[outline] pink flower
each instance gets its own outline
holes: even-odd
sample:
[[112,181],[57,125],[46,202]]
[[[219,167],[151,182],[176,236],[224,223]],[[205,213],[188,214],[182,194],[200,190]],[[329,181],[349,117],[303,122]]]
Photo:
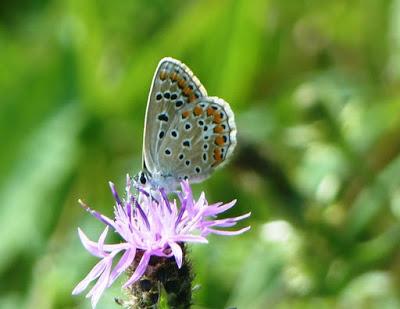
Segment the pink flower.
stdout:
[[[237,235],[246,232],[250,227],[246,227],[235,231],[218,228],[233,227],[237,222],[250,216],[250,212],[238,217],[217,220],[216,216],[234,206],[236,200],[226,204],[218,203],[209,205],[203,192],[197,201],[193,199],[192,192],[188,181],[182,181],[181,189],[178,193],[179,207],[176,200],[170,201],[162,188],[149,192],[142,189],[135,189],[132,179],[127,175],[126,198],[121,200],[113,184],[109,183],[116,202],[114,209],[115,216],[113,220],[91,209],[80,200],[81,205],[95,217],[107,225],[96,243],[89,240],[82,230],[78,229],[79,236],[84,247],[93,255],[101,259],[89,273],[74,289],[72,294],[76,295],[84,291],[92,281],[98,280],[86,296],[91,298],[92,307],[94,308],[106,288],[110,287],[113,283],[134,261],[136,254],[142,255],[140,261],[130,278],[125,282],[124,287],[128,287],[137,281],[145,272],[151,256],[168,257],[174,257],[178,267],[182,267],[183,254],[180,243],[208,243],[206,237],[209,233],[224,235]],[[104,244],[110,226],[124,240],[118,244]],[[113,268],[114,257],[121,256]],[[132,192],[134,188],[136,195]]]

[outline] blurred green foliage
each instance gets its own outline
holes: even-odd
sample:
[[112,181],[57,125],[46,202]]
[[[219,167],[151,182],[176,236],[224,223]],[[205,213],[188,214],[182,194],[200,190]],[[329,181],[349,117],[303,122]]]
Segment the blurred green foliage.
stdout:
[[[144,112],[152,75],[160,58],[171,55],[190,66],[211,94],[226,98],[236,113],[239,141],[235,157],[229,165],[204,183],[195,186],[197,193],[205,189],[210,201],[228,201],[237,197],[238,205],[229,215],[252,211],[250,232],[234,238],[211,237],[210,245],[191,246],[191,256],[200,288],[195,294],[195,308],[370,308],[400,308],[400,0],[327,1],[307,0],[293,1],[263,0],[145,1],[38,0],[34,1],[3,1],[0,5],[0,217],[0,308],[90,308],[85,297],[71,297],[71,290],[96,262],[81,246],[76,231],[79,225],[94,239],[103,227],[76,205],[80,197],[108,216],[112,212],[112,197],[106,184],[109,179],[122,187],[127,172],[134,174],[140,169]],[[116,283],[102,298],[98,308],[116,308],[112,298],[121,294]]]

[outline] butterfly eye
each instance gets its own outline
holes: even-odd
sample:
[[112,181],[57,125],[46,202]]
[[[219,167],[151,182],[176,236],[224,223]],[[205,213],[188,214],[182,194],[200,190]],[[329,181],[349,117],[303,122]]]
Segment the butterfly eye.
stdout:
[[143,172],[140,174],[140,179],[139,179],[141,184],[144,184],[142,185],[146,184],[147,180]]

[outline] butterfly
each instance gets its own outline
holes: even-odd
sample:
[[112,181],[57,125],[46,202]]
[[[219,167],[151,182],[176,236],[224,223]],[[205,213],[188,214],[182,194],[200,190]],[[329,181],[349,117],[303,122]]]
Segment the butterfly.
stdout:
[[146,109],[143,143],[142,171],[135,176],[135,182],[140,186],[148,186],[152,188],[163,188],[169,192],[174,191],[182,179],[187,179],[191,182],[200,182],[206,179],[218,168],[224,165],[231,156],[236,145],[236,126],[233,113],[228,103],[221,98],[208,96],[206,90],[199,80],[185,64],[173,58],[165,57],[159,62],[153,78]]

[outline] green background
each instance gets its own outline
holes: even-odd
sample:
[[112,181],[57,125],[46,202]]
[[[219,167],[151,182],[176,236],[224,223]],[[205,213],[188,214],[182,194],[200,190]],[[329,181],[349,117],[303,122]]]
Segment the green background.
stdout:
[[[78,225],[95,240],[103,226],[78,206],[77,199],[82,197],[90,206],[111,216],[113,200],[106,181],[114,181],[119,188],[123,188],[126,173],[134,174],[140,169],[144,112],[152,75],[159,60],[168,55],[187,63],[211,94],[224,98],[235,112],[238,129],[238,146],[231,163],[205,182],[194,187],[197,195],[204,189],[210,202],[238,200],[237,206],[226,215],[231,216],[251,211],[253,215],[239,226],[251,225],[252,229],[244,235],[233,237],[211,236],[209,245],[191,246],[191,257],[200,287],[195,293],[194,308],[363,308],[400,308],[400,0],[322,1],[318,0],[288,1],[277,0],[139,1],[74,0],[68,1],[24,1],[0,2],[0,308],[89,308],[91,303],[82,296],[72,297],[71,291],[97,261],[81,247],[77,234]],[[112,297],[119,296],[122,279],[104,294],[97,308],[116,308]]]

